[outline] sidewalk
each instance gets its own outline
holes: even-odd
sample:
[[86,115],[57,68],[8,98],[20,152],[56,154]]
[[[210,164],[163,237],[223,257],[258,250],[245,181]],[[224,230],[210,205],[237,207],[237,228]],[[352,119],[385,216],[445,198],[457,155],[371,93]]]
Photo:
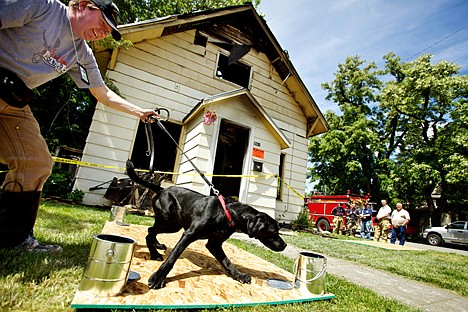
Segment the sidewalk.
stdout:
[[[334,275],[347,279],[349,281],[372,290],[379,295],[396,300],[404,304],[422,309],[424,311],[431,311],[438,312],[442,311],[461,312],[468,312],[468,299],[455,293],[418,282],[406,279],[402,277],[371,268],[363,267],[349,261],[333,258],[327,256],[327,272]],[[250,242],[257,245],[262,246],[261,242],[242,233],[234,233],[231,238]],[[289,245],[281,254],[293,259],[297,259],[300,250],[293,246]],[[379,285],[375,283],[375,279],[381,281]]]

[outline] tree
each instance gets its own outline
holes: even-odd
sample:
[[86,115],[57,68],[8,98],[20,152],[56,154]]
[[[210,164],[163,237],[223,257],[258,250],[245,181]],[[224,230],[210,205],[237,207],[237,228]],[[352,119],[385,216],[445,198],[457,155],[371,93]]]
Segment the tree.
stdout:
[[[393,52],[384,56],[385,69],[378,71],[373,63],[367,66],[357,57],[347,58],[345,64],[340,65],[334,81],[322,85],[329,93],[327,98],[336,101],[344,115],[340,116],[327,114],[331,128],[329,132],[321,136],[310,140],[310,159],[313,165],[311,174],[312,178],[320,178],[319,187],[326,187],[333,191],[338,191],[334,183],[342,176],[354,175],[359,177],[359,169],[363,171],[363,176],[371,186],[368,188],[375,199],[388,198],[415,206],[426,202],[433,217],[433,224],[439,224],[442,213],[447,212],[461,213],[467,203],[467,196],[456,190],[466,190],[468,181],[467,164],[467,146],[468,134],[466,121],[468,89],[468,76],[459,76],[459,66],[445,61],[431,64],[432,55],[424,55],[412,62],[402,62]],[[341,154],[362,155],[355,159],[351,157],[325,158],[325,152],[339,148]],[[339,186],[340,193],[345,189],[359,186],[364,191],[363,185],[346,177],[341,182],[350,184]],[[442,195],[436,206],[432,196],[435,190]]]
[[376,122],[368,118],[372,112],[371,106],[375,101],[375,96],[383,85],[377,78],[376,63],[365,64],[358,56],[347,58],[345,63],[339,65],[335,80],[330,83],[325,83],[321,86],[328,91],[327,99],[336,102],[344,114],[340,117],[330,111],[326,113],[326,118],[330,126],[331,130],[321,136],[312,138],[309,145],[309,153],[312,166],[310,175],[314,181],[320,178],[316,188],[320,191],[326,191],[331,194],[344,194],[348,189],[354,193],[365,193],[378,194],[379,188],[375,188],[376,170],[378,163],[375,152],[382,149],[377,135]]
[[[398,116],[398,122],[400,126],[399,134],[403,143],[395,157],[395,167],[392,173],[395,181],[394,189],[405,202],[417,203],[426,202],[433,217],[433,224],[439,224],[442,213],[449,211],[448,202],[453,202],[455,193],[450,194],[451,186],[462,187],[468,180],[459,175],[448,184],[447,175],[454,177],[451,171],[463,163],[463,154],[466,159],[466,148],[453,140],[456,134],[462,135],[467,131],[460,131],[467,126],[460,122],[460,112],[466,104],[468,81],[468,76],[458,76],[460,66],[442,60],[436,64],[431,64],[431,55],[424,55],[409,63],[401,63],[398,57],[391,53],[385,56],[387,70],[396,78],[392,81],[388,82],[380,97],[380,106],[389,110],[389,115]],[[442,196],[436,208],[432,195],[436,187]]]

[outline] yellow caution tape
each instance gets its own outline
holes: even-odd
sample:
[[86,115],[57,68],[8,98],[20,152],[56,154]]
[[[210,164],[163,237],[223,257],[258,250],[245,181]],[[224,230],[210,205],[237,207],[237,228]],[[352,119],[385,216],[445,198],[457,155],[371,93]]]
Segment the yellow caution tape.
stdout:
[[280,178],[281,181],[292,191],[300,198],[303,200],[304,200],[304,196],[303,196],[290,186],[287,182]]
[[[115,166],[97,164],[86,162],[75,160],[68,159],[57,157],[52,157],[55,162],[59,162],[64,163],[90,167],[97,167],[109,169],[116,169],[124,172],[127,168],[122,168]],[[208,174],[204,174],[205,176],[222,177],[229,177],[252,178],[268,178],[275,177],[275,174],[251,175],[224,175]],[[198,176],[198,173],[177,173],[173,172],[155,171],[157,173],[162,174],[175,175],[179,175]],[[135,169],[135,171],[144,172],[149,172],[149,170],[143,169]]]
[[[93,167],[111,169],[116,169],[121,171],[125,171],[127,169],[114,166],[105,165],[86,162],[57,157],[53,156],[53,160],[56,162],[78,165],[80,166]],[[277,177],[277,175],[273,174],[251,175],[224,175],[208,174],[204,174],[205,176],[220,177],[230,177],[235,178],[233,177],[244,178],[265,178]],[[176,175],[180,175],[197,176],[200,174],[196,173],[191,174],[185,173],[178,173],[172,172],[154,171],[157,173],[161,174]],[[278,177],[287,187],[296,194],[299,198],[304,199],[304,196],[303,196],[289,185],[285,180]],[[136,169],[136,171],[145,172],[149,172],[149,170],[140,169]],[[8,172],[8,170],[4,171],[0,171],[0,173]]]

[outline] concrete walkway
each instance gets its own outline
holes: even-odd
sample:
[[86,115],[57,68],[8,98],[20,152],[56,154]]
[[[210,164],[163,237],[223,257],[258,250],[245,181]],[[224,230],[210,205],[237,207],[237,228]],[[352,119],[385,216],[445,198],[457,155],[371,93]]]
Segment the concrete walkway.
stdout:
[[[438,288],[422,283],[406,279],[397,275],[374,269],[360,266],[352,262],[344,260],[333,258],[327,256],[327,272],[345,279],[358,285],[371,289],[379,295],[396,300],[404,304],[422,309],[424,311],[431,311],[438,312],[442,311],[459,312],[468,312],[468,298],[459,295],[449,291]],[[300,250],[293,246],[289,245],[281,254],[293,259],[297,259]],[[247,241],[256,245],[263,246],[257,239],[249,238],[246,234],[240,233],[234,233],[231,238]],[[375,280],[379,280],[381,285],[376,285]]]

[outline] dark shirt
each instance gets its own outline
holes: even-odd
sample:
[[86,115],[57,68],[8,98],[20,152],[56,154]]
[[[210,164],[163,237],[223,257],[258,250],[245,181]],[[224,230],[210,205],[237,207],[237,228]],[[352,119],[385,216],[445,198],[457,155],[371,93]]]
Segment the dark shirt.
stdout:
[[358,211],[355,209],[348,209],[347,212],[348,217],[354,222],[357,222],[358,218],[358,214],[357,216]]
[[346,213],[345,209],[340,206],[337,206],[333,208],[331,213],[333,214],[331,215],[338,216],[344,216]]

